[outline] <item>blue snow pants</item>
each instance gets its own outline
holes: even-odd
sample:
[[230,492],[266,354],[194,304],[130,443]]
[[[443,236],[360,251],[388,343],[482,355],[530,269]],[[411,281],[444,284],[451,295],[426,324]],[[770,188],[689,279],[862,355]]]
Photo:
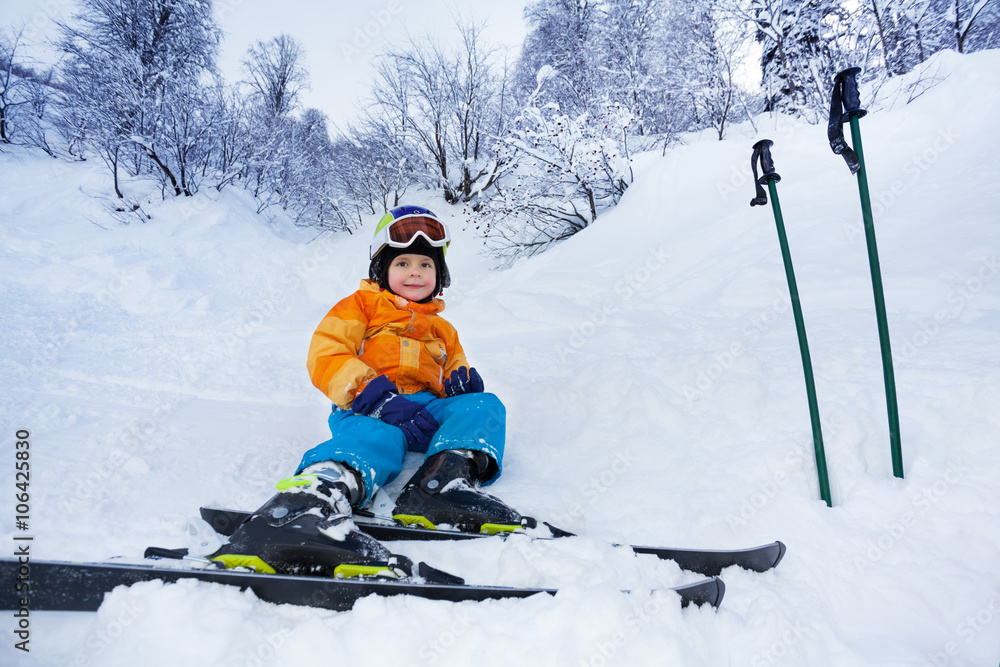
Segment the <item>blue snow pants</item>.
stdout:
[[[405,454],[408,450],[406,438],[399,428],[376,419],[334,406],[329,422],[332,437],[306,452],[296,471],[296,475],[310,465],[327,461],[339,462],[349,466],[360,474],[364,483],[365,497],[360,506],[367,504],[379,488],[390,482],[401,472]],[[444,450],[459,449],[480,450],[489,455],[497,464],[496,474],[485,484],[490,484],[500,476],[505,442],[506,410],[500,399],[491,393],[470,393],[441,399],[428,391],[405,395],[405,398],[424,405],[441,426],[430,441],[426,454],[427,458]]]

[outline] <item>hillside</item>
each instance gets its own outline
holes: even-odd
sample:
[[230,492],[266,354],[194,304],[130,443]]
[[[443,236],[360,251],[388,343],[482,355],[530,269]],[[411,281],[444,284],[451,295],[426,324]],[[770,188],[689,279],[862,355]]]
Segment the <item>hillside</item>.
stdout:
[[[560,586],[559,596],[458,605],[405,598],[366,598],[347,614],[267,604],[246,593],[206,584],[142,584],[112,592],[98,614],[36,612],[30,657],[13,649],[9,633],[0,651],[2,664],[170,665],[290,665],[319,660],[361,665],[919,665],[993,665],[1000,659],[1000,418],[1000,283],[998,273],[1000,189],[1000,52],[941,53],[933,61],[940,83],[905,105],[907,80],[897,81],[862,123],[894,353],[906,478],[892,478],[878,341],[856,181],[826,143],[825,128],[762,116],[720,142],[696,135],[664,157],[640,155],[635,182],[616,209],[548,254],[493,272],[474,234],[438,199],[414,200],[449,218],[455,239],[447,255],[453,278],[444,316],[457,326],[470,359],[509,410],[504,477],[490,490],[519,509],[588,537],[527,545],[516,540],[394,547],[478,583]],[[17,428],[31,431],[31,526],[34,558],[90,560],[139,555],[147,545],[192,546],[216,539],[196,515],[200,504],[254,509],[270,496],[274,482],[292,473],[303,451],[326,438],[329,401],[311,386],[304,367],[309,337],[324,313],[366,275],[369,231],[329,238],[255,215],[253,203],[235,189],[156,205],[153,221],[123,225],[108,213],[108,178],[101,165],[58,162],[44,155],[0,153],[0,293],[4,312],[0,325],[0,413],[10,441]],[[726,571],[727,596],[720,610],[681,609],[655,589],[691,579],[673,565],[605,546],[607,540],[713,548],[750,546],[778,538],[789,546],[784,563],[768,574]],[[770,137],[817,382],[834,508],[819,500],[802,371],[773,218],[768,208],[751,208],[750,146]],[[12,504],[5,504],[3,540],[12,541]],[[15,484],[10,463],[0,475],[8,490]]]

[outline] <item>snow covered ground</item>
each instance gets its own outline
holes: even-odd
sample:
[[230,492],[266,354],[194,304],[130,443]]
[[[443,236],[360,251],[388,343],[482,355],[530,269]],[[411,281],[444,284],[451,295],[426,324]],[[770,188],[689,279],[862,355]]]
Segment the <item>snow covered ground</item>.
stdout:
[[[268,604],[235,589],[200,583],[147,583],[113,591],[97,614],[35,612],[29,654],[14,650],[14,618],[4,615],[0,663],[24,665],[365,665],[977,665],[1000,663],[1000,128],[1000,52],[939,55],[929,75],[944,79],[906,106],[912,76],[880,91],[885,104],[861,121],[894,351],[906,478],[892,478],[879,348],[856,181],[826,144],[825,127],[766,117],[732,131],[724,143],[697,136],[665,157],[640,156],[635,185],[598,224],[549,253],[502,272],[491,271],[475,236],[454,215],[447,311],[488,388],[506,401],[509,418],[505,475],[491,490],[522,510],[589,537],[527,545],[519,540],[393,547],[478,583],[561,586],[558,596],[460,605],[405,598],[367,598],[347,613]],[[329,402],[310,385],[304,366],[308,338],[325,312],[366,274],[369,231],[329,239],[254,215],[254,205],[234,188],[150,206],[154,221],[122,225],[108,212],[108,176],[99,164],[70,164],[13,150],[0,155],[0,299],[0,411],[7,461],[0,465],[4,496],[0,540],[13,545],[15,431],[30,430],[32,557],[92,560],[212,539],[196,510],[207,504],[254,509],[325,433]],[[818,387],[834,507],[819,500],[802,371],[771,208],[751,208],[750,146],[770,137]],[[789,545],[784,563],[768,574],[726,570],[727,595],[720,610],[680,608],[662,588],[696,578],[671,564],[604,546],[606,540],[708,548],[745,547],[778,539]],[[421,202],[448,216],[446,205],[427,198]]]

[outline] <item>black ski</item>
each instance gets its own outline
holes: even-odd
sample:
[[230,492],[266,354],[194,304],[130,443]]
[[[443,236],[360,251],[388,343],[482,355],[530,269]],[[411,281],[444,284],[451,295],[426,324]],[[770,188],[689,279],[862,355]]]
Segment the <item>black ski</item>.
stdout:
[[[786,548],[781,541],[745,549],[733,550],[707,550],[629,545],[637,553],[654,555],[662,559],[675,561],[682,569],[711,577],[718,576],[725,568],[735,565],[751,571],[764,572],[777,566],[784,556]],[[463,540],[490,537],[486,535],[446,530],[431,530],[423,528],[373,522],[359,512],[353,517],[358,528],[380,541],[435,540]],[[200,511],[202,518],[222,535],[231,535],[237,526],[250,516],[250,512],[202,507]],[[549,526],[555,537],[573,536],[571,533]]]
[[[337,579],[292,575],[268,574],[212,568],[205,569],[173,568],[144,564],[130,564],[109,562],[89,563],[32,560],[27,568],[16,560],[0,559],[0,581],[5,582],[0,591],[0,609],[38,611],[96,611],[103,602],[104,594],[118,586],[156,580],[173,583],[185,578],[234,586],[253,591],[258,598],[271,603],[303,605],[339,611],[349,610],[357,600],[369,595],[411,595],[429,599],[455,602],[527,597],[543,593],[555,595],[556,589],[520,588],[456,584],[426,583],[418,579]],[[682,606],[707,604],[718,608],[726,589],[721,579],[711,578],[672,589],[679,595]],[[23,592],[15,592],[15,577],[25,575],[31,587]]]

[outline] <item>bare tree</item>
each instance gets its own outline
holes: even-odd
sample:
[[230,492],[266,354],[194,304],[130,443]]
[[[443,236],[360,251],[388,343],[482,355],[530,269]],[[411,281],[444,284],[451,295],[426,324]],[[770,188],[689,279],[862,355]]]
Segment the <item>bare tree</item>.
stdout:
[[63,74],[68,89],[67,104],[76,108],[70,117],[86,120],[88,141],[93,141],[114,174],[116,194],[123,197],[118,180],[118,168],[124,163],[135,175],[147,171],[158,175],[174,195],[193,194],[188,161],[192,146],[207,135],[189,116],[185,120],[183,106],[192,104],[193,96],[201,95],[200,80],[204,73],[212,71],[221,33],[213,22],[211,0],[191,0],[181,3],[170,0],[83,0],[73,22],[61,22],[59,47],[67,59]]
[[309,73],[304,64],[305,53],[300,43],[290,35],[282,34],[267,42],[259,41],[249,48],[242,62],[244,73],[249,77],[246,82],[251,86],[269,116],[274,118],[285,117],[298,106],[299,93],[308,88]]
[[418,175],[415,179],[432,188],[441,190],[447,202],[466,201],[495,181],[502,168],[489,151],[500,123],[500,111],[505,90],[503,76],[496,73],[497,49],[483,44],[482,25],[471,24],[459,25],[461,42],[456,51],[450,52],[434,39],[411,40],[406,44],[383,53],[376,64],[377,80],[373,88],[369,115],[378,120],[372,126],[381,126],[395,136],[401,132],[409,153],[408,158]]
[[378,116],[364,116],[358,125],[349,127],[345,135],[334,143],[334,167],[343,190],[350,199],[359,223],[364,214],[381,213],[399,205],[403,196],[414,180],[401,124]]
[[588,110],[592,102],[601,96],[595,94],[595,86],[601,82],[600,68],[606,62],[594,57],[595,44],[604,15],[601,3],[593,0],[536,0],[526,6],[524,13],[529,29],[514,74],[516,93],[523,104],[536,90],[538,72],[545,68],[553,69],[559,75],[546,77],[546,101],[557,103],[565,113],[577,115]]
[[756,37],[762,46],[761,70],[765,97],[765,110],[782,112],[817,120],[826,113],[829,82],[845,59],[840,52],[844,45],[849,27],[844,6],[837,0],[729,0],[720,6],[729,17],[756,31]]
[[15,131],[13,120],[17,108],[28,104],[28,98],[25,92],[26,82],[23,78],[16,75],[18,51],[26,27],[22,26],[20,28],[0,31],[0,143],[11,143]]
[[952,0],[952,10],[954,18],[954,30],[956,50],[960,53],[964,53],[967,46],[967,41],[973,28],[977,27],[980,17],[984,15],[984,11],[992,4],[994,4],[993,0],[964,0]]

